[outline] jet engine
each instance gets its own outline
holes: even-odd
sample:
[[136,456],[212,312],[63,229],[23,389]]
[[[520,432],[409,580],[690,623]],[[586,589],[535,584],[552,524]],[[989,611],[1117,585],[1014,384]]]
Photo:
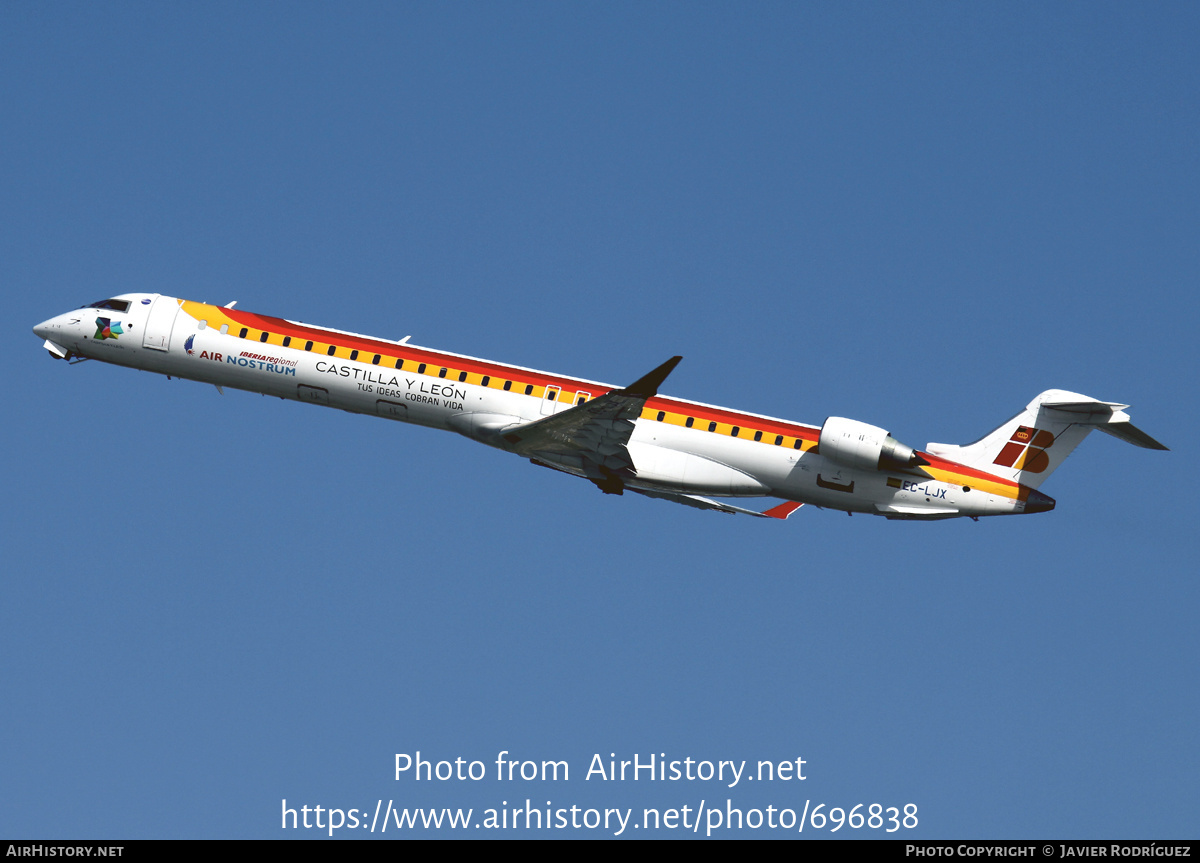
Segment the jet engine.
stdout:
[[884,429],[858,421],[839,417],[828,417],[822,426],[819,439],[819,454],[847,467],[869,470],[911,471],[929,463],[908,446],[899,442]]

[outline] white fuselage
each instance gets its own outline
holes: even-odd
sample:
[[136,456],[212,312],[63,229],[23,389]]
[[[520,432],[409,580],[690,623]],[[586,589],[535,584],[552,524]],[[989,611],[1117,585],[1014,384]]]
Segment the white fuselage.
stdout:
[[[613,390],[614,386],[393,342],[151,294],[126,294],[108,301],[114,308],[87,307],[52,318],[34,329],[54,354],[92,359],[187,379],[453,431],[505,450],[503,432],[546,417]],[[625,446],[637,470],[631,488],[720,497],[775,497],[837,509],[907,518],[939,518],[1021,513],[1026,503],[1008,482],[938,460],[925,472],[866,470],[833,461],[815,450],[821,428],[672,398],[655,396],[647,402]],[[567,456],[535,460],[583,476],[583,466]]]

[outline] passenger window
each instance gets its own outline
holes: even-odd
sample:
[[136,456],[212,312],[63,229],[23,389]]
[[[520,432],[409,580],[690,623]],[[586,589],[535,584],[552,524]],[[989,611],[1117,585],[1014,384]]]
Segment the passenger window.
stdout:
[[459,375],[459,381],[464,383],[467,379],[468,374],[466,371],[462,371]]
[[525,388],[524,393],[526,396],[532,394],[534,388],[532,384],[528,384]]
[[590,399],[590,393],[580,391],[577,394],[576,405],[582,404]]
[[358,358],[359,354],[359,350],[353,350],[350,355],[350,360],[355,362]]
[[240,331],[239,338],[246,338],[248,333],[248,329],[243,327]]
[[686,419],[685,426],[688,428],[692,428],[694,424],[694,417],[689,417]]
[[221,334],[227,334],[228,332],[228,325],[226,324],[222,324],[219,330]]
[[665,417],[665,411],[659,411],[657,414],[657,421],[660,422],[664,421]]
[[269,336],[268,332],[265,331],[261,333],[259,340],[262,344],[263,343],[267,342]]
[[290,335],[283,338],[282,347],[289,347],[290,345],[291,339]]
[[762,441],[763,433],[760,429],[760,431],[756,431],[754,437],[754,441],[758,442]]
[[327,350],[327,355],[331,356],[335,355],[336,348],[334,345],[330,345]]
[[734,426],[731,431],[731,436],[738,437],[740,431],[740,427]]
[[481,385],[485,387],[489,386],[490,382],[490,376],[484,376],[481,381]]
[[312,340],[308,340],[305,344],[304,349],[306,351],[311,351],[313,344]]
[[710,421],[708,428],[708,431],[715,432],[718,424],[714,421]]
[[447,373],[447,369],[445,368],[441,368],[438,376],[441,378],[445,378]]
[[557,398],[558,391],[553,389],[547,388],[546,395],[546,399],[549,401],[553,401]]
[[777,435],[775,441],[775,445],[778,446],[782,445],[783,441],[783,436],[781,435]]
[[395,368],[399,370],[403,368],[403,361],[401,358],[397,358],[395,362]]
[[375,354],[372,360],[372,365],[379,365],[381,359],[381,355]]
[[512,381],[510,380],[506,380],[503,385],[503,389],[506,391],[511,391]]
[[417,368],[418,374],[424,374],[428,364],[422,363]]
[[802,443],[801,439],[797,438],[795,441],[793,448],[797,450],[801,449],[801,445]]

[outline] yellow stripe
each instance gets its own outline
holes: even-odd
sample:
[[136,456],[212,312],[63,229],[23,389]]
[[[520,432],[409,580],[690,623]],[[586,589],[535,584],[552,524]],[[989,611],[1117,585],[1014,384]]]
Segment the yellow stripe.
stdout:
[[[645,405],[639,418],[651,421],[674,425],[686,428],[689,415],[663,411],[664,415],[662,421],[658,420],[659,409]],[[780,433],[746,426],[739,427],[738,439],[753,442],[755,433],[762,431],[762,444],[775,446],[775,439]],[[718,422],[711,433],[726,436],[731,436],[734,424]],[[692,428],[699,431],[708,431],[710,421],[702,418],[693,417],[694,421]],[[783,435],[779,448],[794,449],[798,437]],[[818,442],[801,439],[801,452],[806,452],[816,447]]]
[[198,321],[207,321],[207,326],[218,328],[222,325],[226,325],[230,330],[239,329],[241,325],[236,323],[233,319],[228,317],[221,308],[207,304],[184,300],[181,305],[181,309]]
[[1019,487],[992,481],[977,477],[968,476],[951,471],[926,467],[925,469],[935,480],[957,485],[970,487],[971,489],[1007,498],[1016,499],[1019,495]]
[[[1017,487],[959,474],[947,470],[928,469],[934,479],[952,484],[967,485],[973,489],[1014,499],[1020,494]],[[229,333],[239,337],[243,325],[228,316],[223,308],[184,299],[180,307],[198,321],[207,321],[206,326],[218,328],[226,324]],[[332,354],[328,352],[332,343],[313,340],[312,354],[349,360],[353,349],[336,345]],[[283,347],[284,334],[268,332],[267,342],[260,342],[263,330],[247,327],[246,341]],[[737,439],[752,442],[756,432],[763,431],[762,444],[772,446],[777,433],[746,426],[741,428]],[[686,428],[687,414],[666,412],[662,422]],[[552,385],[559,392],[557,402],[568,396],[572,406],[577,402],[577,392]],[[730,437],[734,424],[718,422],[712,433]],[[380,367],[394,368],[398,356],[381,353]],[[642,420],[657,421],[658,410],[645,405],[641,413]],[[544,400],[548,386],[534,384],[529,396]],[[437,378],[442,367],[427,362],[423,376]],[[465,383],[482,386],[483,374],[469,371]],[[371,365],[375,352],[359,350],[358,362]],[[784,435],[780,449],[794,449],[798,437]],[[457,383],[461,370],[448,367],[444,380]],[[490,376],[488,387],[502,390],[506,378]],[[800,452],[807,452],[817,447],[817,442],[801,438]],[[524,395],[526,384],[513,379],[511,392]],[[693,428],[705,432],[710,421],[701,419]],[[416,369],[407,367],[413,360],[405,360],[405,370],[416,374]],[[302,349],[295,344],[299,337],[292,337],[291,349]]]

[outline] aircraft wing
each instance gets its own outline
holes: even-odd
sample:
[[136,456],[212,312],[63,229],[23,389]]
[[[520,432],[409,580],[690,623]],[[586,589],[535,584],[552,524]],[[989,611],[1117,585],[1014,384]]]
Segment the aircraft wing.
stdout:
[[649,497],[662,499],[696,508],[712,510],[733,514],[744,514],[757,517],[785,519],[802,506],[799,502],[787,501],[763,512],[739,507],[700,496],[678,493],[654,491],[643,489],[631,489],[638,493]]
[[675,356],[627,387],[613,391],[553,415],[505,431],[502,437],[512,450],[527,457],[577,465],[589,479],[607,493],[622,494],[625,481],[636,476],[632,460],[625,446],[634,430],[634,422],[640,414],[647,400],[657,393],[658,388],[683,357]]

